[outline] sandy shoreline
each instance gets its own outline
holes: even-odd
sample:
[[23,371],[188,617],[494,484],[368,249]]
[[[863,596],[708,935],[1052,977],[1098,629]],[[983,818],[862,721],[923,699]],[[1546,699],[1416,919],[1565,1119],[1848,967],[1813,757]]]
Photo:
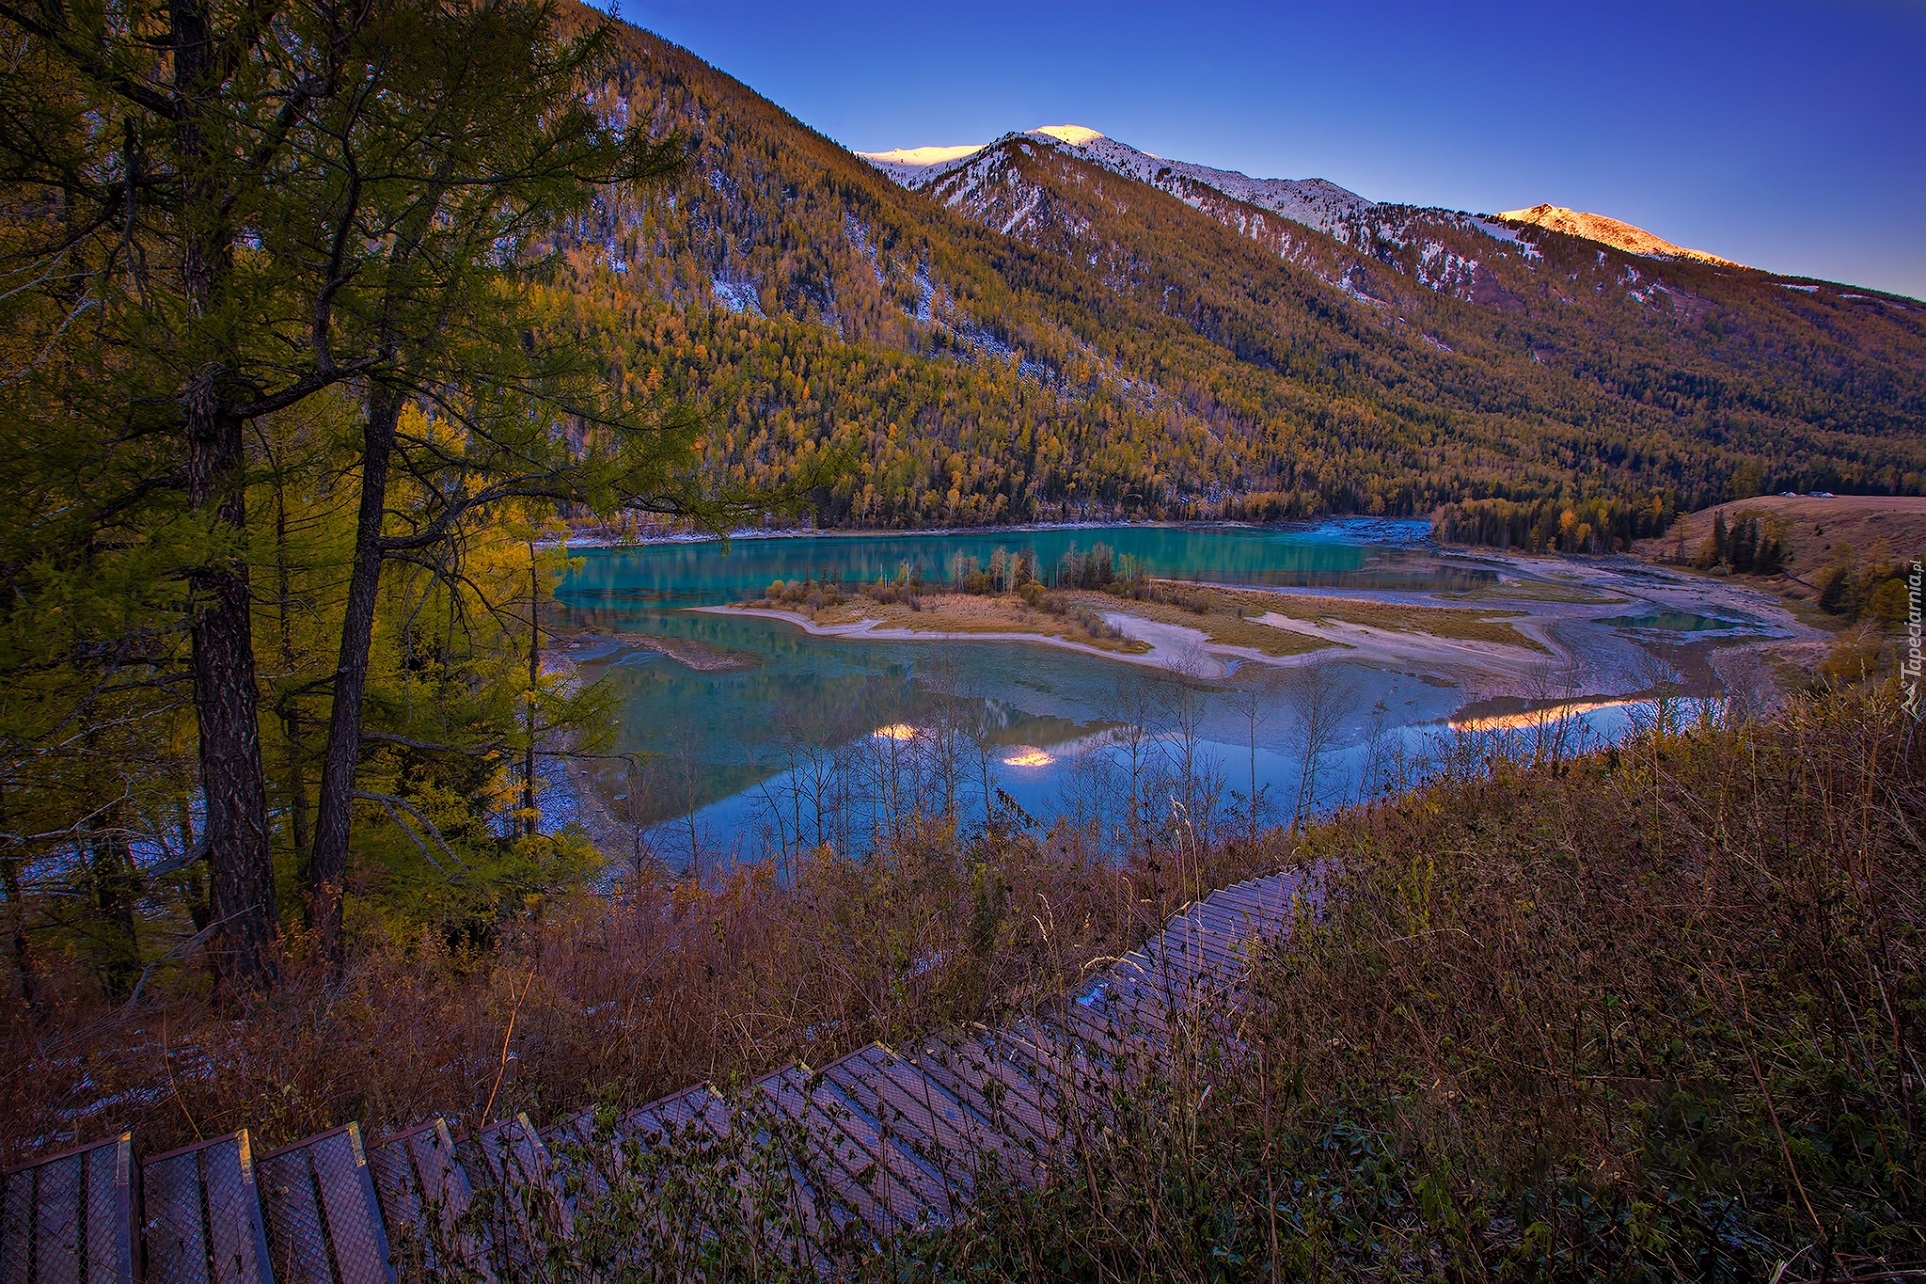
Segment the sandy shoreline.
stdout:
[[[800,612],[767,607],[715,606],[694,609],[717,614],[756,616],[778,620],[812,636],[860,641],[1015,643],[1052,646],[1120,663],[1221,679],[1247,663],[1285,670],[1336,659],[1449,679],[1472,696],[1509,692],[1543,684],[1554,671],[1595,691],[1624,691],[1638,685],[1627,659],[1601,666],[1596,645],[1601,634],[1624,633],[1627,619],[1660,610],[1734,621],[1733,631],[1647,637],[1659,647],[1706,645],[1716,649],[1742,644],[1748,650],[1807,647],[1824,635],[1796,619],[1780,600],[1756,587],[1657,566],[1630,556],[1578,558],[1468,549],[1450,560],[1495,571],[1501,582],[1478,596],[1482,609],[1519,612],[1505,621],[1522,639],[1523,645],[1439,635],[1413,628],[1387,628],[1329,618],[1309,620],[1269,611],[1255,621],[1321,643],[1316,649],[1284,656],[1212,640],[1203,630],[1133,615],[1125,602],[1102,612],[1105,621],[1148,649],[1129,654],[1039,632],[922,630],[886,625],[874,619],[824,625]],[[1306,596],[1425,608],[1464,608],[1462,597],[1418,590],[1271,589],[1282,596]],[[1217,586],[1250,592],[1250,586]]]
[[865,641],[945,642],[1004,642],[1051,646],[1117,662],[1209,679],[1224,677],[1246,663],[1288,670],[1333,659],[1406,667],[1413,664],[1446,669],[1502,670],[1519,674],[1544,666],[1548,657],[1532,649],[1337,623],[1322,625],[1269,613],[1260,622],[1317,639],[1324,646],[1292,655],[1270,655],[1256,649],[1212,641],[1202,630],[1140,618],[1121,610],[1104,612],[1104,620],[1131,639],[1145,643],[1149,649],[1133,653],[1110,650],[1048,634],[1012,631],[984,632],[927,631],[884,626],[873,620],[824,625],[798,612],[759,607],[711,606],[692,609],[715,614],[753,616],[779,620],[813,636]]
[[1102,658],[1154,667],[1168,667],[1169,653],[1159,654],[1154,640],[1149,651],[1131,653],[1115,651],[1047,634],[1015,631],[957,631],[917,630],[886,626],[873,619],[839,624],[821,624],[801,613],[771,608],[720,605],[688,608],[699,613],[767,618],[785,622],[812,636],[868,641],[954,642],[1010,642],[1052,646]]

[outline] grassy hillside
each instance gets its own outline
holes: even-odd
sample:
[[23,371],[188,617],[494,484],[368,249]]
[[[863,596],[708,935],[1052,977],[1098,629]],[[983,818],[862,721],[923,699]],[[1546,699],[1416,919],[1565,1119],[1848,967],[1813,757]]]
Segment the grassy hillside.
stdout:
[[1924,750],[1889,689],[1883,698],[1798,704],[1773,726],[1688,731],[1557,768],[1501,769],[1346,816],[1313,832],[1296,852],[1339,867],[1324,922],[1304,928],[1262,967],[1234,1033],[1206,1039],[1151,1100],[1120,1101],[1121,1122],[1054,1191],[1000,1203],[963,1237],[921,1247],[963,1272],[1043,1278],[1890,1278],[1926,1263],[1926,1077],[1922,1077]]
[[1689,515],[1663,539],[1651,541],[1640,550],[1657,558],[1695,558],[1712,534],[1715,521],[1722,517],[1729,528],[1751,514],[1781,527],[1787,550],[1785,569],[1800,578],[1810,580],[1846,553],[1875,560],[1906,559],[1926,553],[1926,499],[1913,497],[1799,496],[1772,495],[1732,501]]

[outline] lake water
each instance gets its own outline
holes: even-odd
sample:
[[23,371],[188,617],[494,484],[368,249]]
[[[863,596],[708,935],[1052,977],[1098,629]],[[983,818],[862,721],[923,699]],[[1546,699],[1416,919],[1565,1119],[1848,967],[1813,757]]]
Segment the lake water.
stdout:
[[[1406,762],[1437,750],[1466,694],[1439,674],[1331,659],[1292,673],[1248,663],[1210,684],[1071,650],[1020,642],[847,640],[811,636],[783,621],[686,610],[755,597],[775,579],[874,580],[913,566],[928,580],[947,579],[962,558],[986,564],[996,549],[1033,552],[1042,567],[1100,541],[1153,576],[1279,588],[1343,590],[1395,601],[1415,593],[1490,591],[1497,572],[1429,548],[1425,523],[1377,521],[1288,529],[1140,526],[919,535],[811,535],[589,550],[557,592],[568,625],[583,630],[566,650],[584,677],[606,682],[621,712],[614,743],[581,774],[580,815],[605,846],[645,847],[675,868],[752,857],[800,840],[857,848],[919,807],[980,819],[995,808],[1047,822],[1061,815],[1121,831],[1196,813],[1201,821],[1248,815],[1254,784],[1262,820],[1287,819],[1301,807],[1320,809],[1378,787]],[[1614,736],[1635,712],[1622,704],[1583,711],[1584,734]]]
[[1496,582],[1493,571],[1447,565],[1428,550],[1428,522],[1387,520],[1331,523],[1291,530],[1242,527],[1130,526],[917,534],[839,534],[736,539],[725,548],[714,540],[583,551],[584,566],[571,575],[558,596],[571,608],[665,608],[732,603],[760,593],[774,580],[822,578],[846,582],[893,578],[908,565],[930,580],[948,580],[955,558],[972,558],[986,566],[995,550],[1033,553],[1041,566],[1054,564],[1070,551],[1105,544],[1120,558],[1133,558],[1149,575],[1228,584],[1397,590],[1470,589]]

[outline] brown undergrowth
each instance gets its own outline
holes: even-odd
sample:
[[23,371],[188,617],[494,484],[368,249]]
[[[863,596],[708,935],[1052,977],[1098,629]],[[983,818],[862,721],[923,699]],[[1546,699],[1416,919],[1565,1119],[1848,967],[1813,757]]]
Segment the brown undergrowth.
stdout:
[[109,1008],[78,964],[39,977],[39,1012],[8,995],[0,1068],[0,1163],[132,1127],[147,1151],[248,1126],[261,1146],[281,1144],[352,1119],[372,1135],[441,1114],[463,1120],[528,1110],[538,1124],[597,1101],[634,1104],[703,1080],[724,1084],[800,1058],[819,1065],[863,1043],[1024,1007],[1151,933],[1183,901],[1277,861],[1270,846],[1121,861],[1063,830],[1044,838],[1011,825],[967,840],[931,824],[886,842],[871,861],[820,854],[792,858],[786,882],[765,866],[695,884],[646,881],[603,896],[579,891],[507,925],[491,949],[454,949],[438,937],[361,954],[333,984],[292,943],[283,991],[245,1012],[213,1005],[194,971],[154,982],[136,1005]]
[[[1053,1180],[1036,1191],[990,1183],[956,1227],[835,1249],[847,1274],[877,1278],[1188,1279],[1373,1278],[1898,1279],[1926,1269],[1926,1087],[1920,1033],[1926,1014],[1926,744],[1891,690],[1798,697],[1773,722],[1676,728],[1571,762],[1491,763],[1268,844],[1159,868],[1007,832],[960,844],[943,830],[909,835],[869,863],[815,859],[782,888],[767,877],[566,904],[482,959],[419,953],[367,958],[331,993],[301,978],[284,999],[238,1022],[180,999],[59,1033],[10,1031],[15,1060],[8,1126],[14,1143],[45,1136],[89,1097],[143,1083],[150,1095],[84,1117],[89,1132],[133,1122],[157,1139],[249,1123],[274,1140],[353,1116],[378,1127],[440,1110],[478,1114],[525,1106],[540,1119],[592,1097],[633,1101],[702,1077],[723,1083],[796,1057],[818,1064],[863,1040],[1030,1004],[1153,927],[1166,908],[1253,870],[1312,860],[1324,874],[1323,908],[1259,961],[1239,1008],[1130,1072]],[[585,1201],[539,1278],[660,1277],[738,1271],[763,1232],[710,1217],[741,1188],[732,1178],[685,1210],[702,1235],[646,1251],[623,1189]]]

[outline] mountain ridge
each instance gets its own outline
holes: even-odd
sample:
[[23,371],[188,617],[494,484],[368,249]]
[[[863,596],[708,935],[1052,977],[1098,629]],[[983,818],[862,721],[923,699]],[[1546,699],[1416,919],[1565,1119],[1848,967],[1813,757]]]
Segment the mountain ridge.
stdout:
[[1498,213],[1495,217],[1502,222],[1542,227],[1615,247],[1643,257],[1685,259],[1727,267],[1745,266],[1709,252],[1679,246],[1644,229],[1609,216],[1578,211],[1542,202],[1532,207]]
[[[632,27],[615,28],[619,64],[590,100],[657,136],[678,130],[691,141],[686,177],[651,202],[614,196],[570,231],[553,288],[558,331],[608,350],[611,378],[703,410],[702,467],[720,483],[781,484],[820,449],[844,449],[856,466],[815,498],[823,524],[894,526],[1124,517],[1269,519],[1352,512],[1423,513],[1463,500],[1552,498],[1619,505],[1622,543],[1649,514],[1717,502],[1738,474],[1777,489],[1917,491],[1926,472],[1926,308],[1866,291],[1784,289],[1770,274],[1634,256],[1548,230],[1405,206],[1327,202],[1328,233],[1223,191],[1148,154],[1029,133],[1009,135],[944,166],[947,185],[905,186],[688,52]],[[1304,200],[1355,195],[1300,185],[1280,193]]]
[[1375,208],[1376,204],[1325,179],[1254,179],[1244,174],[1165,158],[1133,148],[1084,125],[1048,125],[1005,134],[993,143],[970,148],[911,149],[888,153],[857,153],[878,166],[894,180],[915,189],[937,185],[982,151],[1020,137],[1066,148],[1118,174],[1178,195],[1183,179],[1200,183],[1234,199],[1261,207],[1335,236],[1347,223]]
[[[1257,179],[1243,173],[1158,156],[1123,143],[1085,125],[1048,125],[1002,135],[995,143],[901,149],[876,153],[857,153],[901,185],[915,189],[937,186],[986,149],[1019,137],[1068,148],[1111,171],[1168,191],[1182,199],[1184,179],[1210,188],[1230,199],[1262,208],[1349,242],[1357,224],[1381,205],[1396,207],[1398,203],[1374,202],[1327,179]],[[1511,225],[1541,227],[1650,258],[1681,258],[1733,268],[1746,266],[1708,252],[1682,247],[1622,220],[1546,204],[1488,215],[1429,206],[1407,206],[1468,219],[1502,241]]]

